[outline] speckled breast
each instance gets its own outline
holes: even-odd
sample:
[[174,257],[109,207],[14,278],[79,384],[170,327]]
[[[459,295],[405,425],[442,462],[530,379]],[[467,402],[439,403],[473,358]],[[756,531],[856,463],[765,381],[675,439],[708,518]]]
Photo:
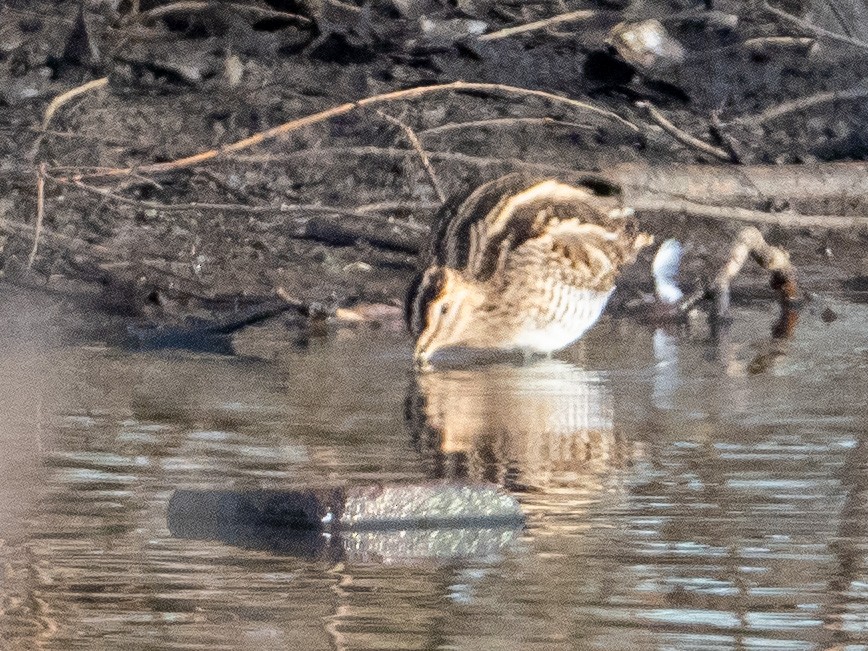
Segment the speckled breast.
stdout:
[[612,291],[604,292],[578,288],[553,281],[546,286],[543,293],[547,299],[541,309],[527,311],[522,331],[516,333],[516,347],[547,353],[562,349],[582,337],[599,319],[607,303]]
[[605,289],[590,288],[583,284],[587,277],[562,264],[540,264],[537,258],[537,265],[531,266],[513,267],[506,276],[511,280],[504,289],[504,301],[521,313],[513,337],[513,346],[542,353],[553,352],[569,345],[586,333],[599,319],[614,288],[610,286]]

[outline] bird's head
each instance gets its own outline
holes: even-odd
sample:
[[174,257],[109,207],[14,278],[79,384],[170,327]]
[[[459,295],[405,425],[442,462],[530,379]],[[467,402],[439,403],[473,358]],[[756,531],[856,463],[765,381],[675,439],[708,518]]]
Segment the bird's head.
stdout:
[[428,269],[421,278],[408,299],[408,324],[416,338],[415,357],[417,364],[426,365],[434,354],[444,349],[481,347],[485,345],[486,323],[479,310],[484,301],[483,293],[476,283],[464,279],[458,271],[437,265]]

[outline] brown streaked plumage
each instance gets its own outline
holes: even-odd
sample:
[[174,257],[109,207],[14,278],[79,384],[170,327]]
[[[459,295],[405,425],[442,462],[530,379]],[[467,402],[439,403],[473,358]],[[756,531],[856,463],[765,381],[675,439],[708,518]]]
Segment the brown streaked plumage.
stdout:
[[429,263],[410,286],[406,307],[407,324],[416,339],[416,359],[424,364],[439,351],[455,348],[513,350],[547,354],[563,348],[581,337],[597,321],[611,293],[620,268],[634,261],[639,251],[653,240],[649,235],[637,231],[628,211],[622,207],[618,196],[602,183],[572,185],[552,179],[531,179],[523,175],[511,175],[482,185],[449,213],[433,239]]

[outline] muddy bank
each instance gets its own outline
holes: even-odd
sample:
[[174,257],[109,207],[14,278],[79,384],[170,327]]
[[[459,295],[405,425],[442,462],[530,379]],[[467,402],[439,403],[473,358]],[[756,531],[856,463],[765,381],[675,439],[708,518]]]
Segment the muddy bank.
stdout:
[[[604,171],[627,164],[662,170],[673,164],[727,165],[811,165],[864,160],[868,147],[861,126],[868,118],[862,83],[868,69],[863,43],[823,35],[847,31],[809,2],[751,7],[736,2],[542,2],[538,3],[434,2],[303,3],[275,0],[257,3],[79,2],[38,3],[7,0],[0,11],[0,211],[4,278],[87,299],[107,312],[163,323],[191,315],[224,316],[273,297],[277,287],[306,305],[345,306],[361,301],[398,304],[443,198],[515,169]],[[807,289],[830,291],[857,289],[868,274],[865,229],[796,224],[763,225],[768,240],[790,249]],[[639,216],[658,237],[676,236],[688,242],[687,276],[712,268],[738,224],[658,207]],[[621,22],[656,18],[682,54],[650,65],[613,48],[612,29]],[[742,207],[782,215],[803,208],[771,193],[757,193]],[[256,134],[345,104],[347,110],[303,123],[258,143]],[[458,81],[470,85],[354,104],[363,98]],[[866,217],[863,195],[843,196],[833,208],[837,214]],[[43,183],[42,220],[37,234],[38,184]],[[179,164],[172,163],[209,150],[216,155]],[[63,93],[94,84],[65,102]],[[640,283],[647,264],[632,272]]]

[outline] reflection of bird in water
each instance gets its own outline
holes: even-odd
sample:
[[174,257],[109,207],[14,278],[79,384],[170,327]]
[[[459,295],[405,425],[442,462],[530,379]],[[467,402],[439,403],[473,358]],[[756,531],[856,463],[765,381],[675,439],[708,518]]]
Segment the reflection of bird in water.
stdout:
[[419,375],[408,402],[408,421],[419,446],[424,453],[432,455],[435,465],[434,474],[443,477],[463,477],[500,483],[511,489],[549,490],[582,486],[589,477],[598,476],[624,464],[633,455],[629,445],[614,432],[612,420],[612,397],[605,377],[557,360],[548,360],[531,366],[491,365],[468,369],[452,369]]
[[530,180],[524,175],[515,174],[487,183],[471,194],[448,217],[434,236],[430,263],[411,285],[406,306],[407,323],[416,338],[416,359],[424,363],[441,350],[452,349],[516,350],[547,354],[563,348],[580,338],[599,318],[611,294],[620,268],[634,261],[639,251],[653,240],[649,235],[637,231],[628,211],[621,208],[617,190],[604,182],[588,182],[588,186],[573,186],[554,180]]

